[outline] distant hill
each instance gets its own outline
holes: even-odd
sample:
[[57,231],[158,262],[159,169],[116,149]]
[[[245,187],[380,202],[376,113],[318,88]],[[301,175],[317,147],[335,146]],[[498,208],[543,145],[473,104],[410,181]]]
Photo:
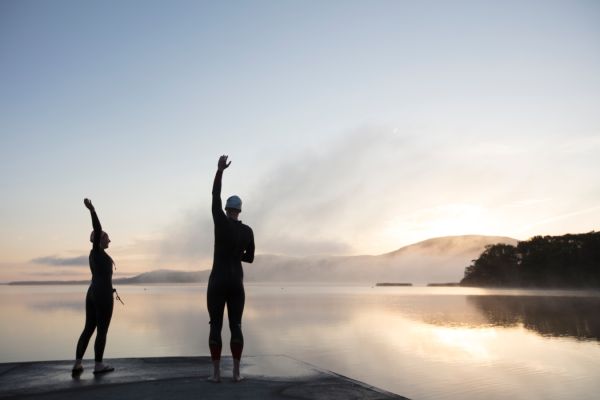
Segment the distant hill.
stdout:
[[394,257],[414,252],[423,253],[445,255],[470,255],[475,254],[479,255],[487,245],[500,243],[507,244],[516,245],[519,241],[510,237],[494,236],[472,235],[464,235],[460,236],[450,236],[434,238],[403,247],[395,251],[384,254],[385,256]]
[[[466,267],[483,252],[486,246],[501,243],[515,245],[519,242],[515,239],[506,237],[471,235],[434,238],[403,247],[392,252],[380,255],[338,256],[315,256],[299,257],[276,255],[257,255],[253,264],[243,264],[246,282],[287,282],[359,283],[372,284],[379,282],[409,282],[415,284],[458,282],[463,278]],[[129,278],[114,279],[114,284],[190,283],[207,282],[211,270],[189,271],[166,270],[162,269],[145,273]],[[90,281],[76,282],[13,282],[10,284],[82,284]]]
[[443,237],[431,239],[406,246],[392,252],[376,256],[363,255],[357,256],[321,256],[297,257],[270,255],[257,256],[253,265],[244,265],[246,281],[289,281],[364,283],[387,282],[410,282],[414,284],[457,282],[463,279],[465,268],[482,253],[487,245],[502,243],[516,245],[518,240],[507,237],[468,235]]
[[48,280],[46,281],[16,281],[5,283],[5,285],[21,285],[25,286],[25,285],[29,286],[34,285],[80,285],[89,284],[90,280],[76,280],[78,281],[73,280],[69,281],[63,280]]
[[190,283],[207,282],[211,270],[195,271],[182,271],[161,269],[145,273],[128,278],[115,279],[113,283],[120,284],[142,284],[165,283]]
[[[128,278],[119,278],[113,279],[113,284],[147,284],[170,283],[194,283],[207,282],[211,270],[195,271],[184,271],[160,269],[144,273]],[[18,281],[7,283],[10,285],[76,285],[89,284],[91,280],[66,281]]]

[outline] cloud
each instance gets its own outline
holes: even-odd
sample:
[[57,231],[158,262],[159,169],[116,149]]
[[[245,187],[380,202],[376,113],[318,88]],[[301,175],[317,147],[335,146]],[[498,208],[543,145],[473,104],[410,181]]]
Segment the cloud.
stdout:
[[398,203],[398,191],[404,184],[409,173],[419,175],[420,164],[417,154],[401,151],[409,142],[414,149],[415,138],[405,135],[394,134],[391,129],[366,127],[346,133],[333,142],[318,149],[308,150],[273,167],[270,173],[265,175],[247,203],[253,205],[247,214],[265,240],[264,246],[272,251],[297,248],[303,252],[295,255],[305,255],[312,253],[326,253],[341,254],[355,252],[356,237],[376,228],[385,218],[384,208]]
[[[245,209],[240,217],[253,228],[258,253],[272,253],[294,255],[347,254],[355,250],[351,242],[356,231],[372,229],[379,218],[381,197],[392,200],[395,185],[385,185],[381,171],[389,171],[398,160],[394,153],[406,139],[388,130],[376,128],[361,128],[346,133],[330,144],[319,148],[299,150],[295,156],[274,162],[269,170],[260,177],[252,177],[253,187],[246,188]],[[159,244],[160,259],[180,262],[211,259],[213,249],[213,225],[209,204],[204,204],[200,208],[186,211],[170,228]],[[251,171],[251,166],[245,166],[246,170]],[[395,176],[403,176],[402,171]]]
[[87,266],[89,262],[89,257],[85,255],[81,256],[75,257],[66,257],[48,256],[36,258],[31,260],[32,263],[51,266],[66,266],[70,267]]
[[597,212],[600,211],[600,205],[596,205],[596,206],[588,208],[552,216],[535,222],[523,227],[523,230],[527,230],[535,227],[566,219],[573,217],[578,216],[595,213],[599,213]]
[[[518,140],[509,135],[442,135],[428,128],[397,129],[371,126],[343,132],[334,140],[323,142],[280,155],[268,156],[269,167],[261,160],[260,174],[249,164],[237,165],[226,173],[226,189],[242,195],[245,207],[240,217],[253,228],[258,254],[279,254],[292,256],[374,254],[392,251],[402,246],[439,235],[481,234],[515,236],[515,226],[540,218],[535,208],[541,209],[563,189],[556,182],[566,184],[564,167],[556,165],[548,155],[538,156],[534,150],[542,146],[538,139]],[[210,212],[209,195],[197,208],[188,210],[166,230],[166,234],[155,245],[161,260],[179,266],[209,267],[213,249],[213,224]],[[414,224],[416,214],[423,220],[418,226]],[[437,211],[424,214],[423,210]]]
[[205,205],[204,207],[188,210],[176,221],[171,226],[166,229],[167,232],[164,237],[155,241],[158,261],[162,264],[175,262],[179,264],[198,263],[206,262],[212,255],[213,244],[214,240],[213,235],[213,223],[210,210],[210,205]]

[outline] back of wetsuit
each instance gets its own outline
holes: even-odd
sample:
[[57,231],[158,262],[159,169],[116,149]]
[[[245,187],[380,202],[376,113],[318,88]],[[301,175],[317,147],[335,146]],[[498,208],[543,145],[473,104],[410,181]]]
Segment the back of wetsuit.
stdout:
[[[207,306],[210,318],[209,345],[212,361],[220,360],[222,345],[221,331],[223,322],[224,309],[227,305],[231,339],[230,343],[233,359],[239,362],[242,353],[244,341],[241,325],[245,299],[245,292],[243,282],[243,271],[241,261],[253,263],[255,247],[252,229],[239,221],[229,218],[223,210],[220,195],[223,170],[219,168],[215,177],[212,194],[212,211],[215,239],[213,264],[207,288]],[[227,163],[224,155],[219,161],[219,165]]]
[[242,281],[243,277],[242,261],[251,263],[254,258],[254,254],[255,246],[252,228],[238,221],[228,218],[222,208],[222,204],[220,196],[221,186],[221,178],[222,172],[218,172],[213,185],[212,200],[212,212],[214,224],[215,239],[213,263],[211,275],[212,279]]

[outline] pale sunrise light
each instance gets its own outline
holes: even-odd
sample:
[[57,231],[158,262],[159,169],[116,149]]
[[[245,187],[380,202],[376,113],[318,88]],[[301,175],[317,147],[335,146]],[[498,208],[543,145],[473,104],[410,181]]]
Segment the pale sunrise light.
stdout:
[[0,0],[0,398],[42,397],[147,398],[366,398],[428,400],[598,400],[600,381],[600,1],[345,0],[298,1],[282,0]]
[[587,3],[530,4],[519,8],[466,3],[456,7],[442,1],[433,6],[400,1],[373,6],[367,2],[304,4],[247,3],[235,9],[220,3],[174,4],[167,14],[159,4],[145,4],[142,14],[134,3],[119,4],[115,15],[99,3],[92,13],[63,1],[32,7],[10,0],[2,9],[1,69],[0,174],[3,190],[0,235],[0,282],[47,277],[85,279],[87,266],[48,265],[35,260],[79,258],[88,252],[90,223],[81,202],[87,196],[97,204],[102,223],[112,238],[111,253],[124,277],[163,268],[191,271],[209,269],[212,255],[210,188],[217,155],[228,154],[233,163],[224,181],[223,193],[242,196],[245,208],[241,218],[257,231],[257,254],[297,257],[316,255],[372,255],[386,253],[420,241],[442,236],[485,235],[525,240],[533,236],[590,232],[600,224],[598,156],[600,150],[598,25],[592,16],[596,7]]
[[457,350],[464,353],[464,355],[479,361],[484,361],[491,358],[489,346],[493,346],[493,343],[497,337],[495,328],[479,329],[438,327],[432,332],[440,344],[452,350],[449,351]]
[[380,251],[384,252],[394,243],[400,241],[409,243],[436,237],[479,234],[484,235],[495,235],[499,232],[508,232],[510,237],[521,240],[528,239],[532,234],[532,227],[523,227],[515,223],[513,217],[515,209],[531,211],[531,209],[536,207],[545,200],[529,200],[503,206],[484,206],[476,204],[446,204],[424,209],[418,209],[412,214],[399,213],[384,224],[384,228],[378,237],[380,241],[372,246],[379,246]]
[[391,220],[386,224],[384,232],[387,236],[388,242],[397,241],[406,241],[407,237],[421,238],[425,239],[435,237],[477,233],[482,234],[492,234],[498,231],[497,223],[493,220],[490,212],[484,207],[474,204],[446,204],[430,208],[417,210],[412,215],[401,215]]

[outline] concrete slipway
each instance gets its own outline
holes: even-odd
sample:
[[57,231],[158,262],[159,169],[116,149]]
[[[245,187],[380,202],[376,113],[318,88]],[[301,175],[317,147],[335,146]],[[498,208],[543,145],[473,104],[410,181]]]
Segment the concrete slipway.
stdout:
[[71,378],[72,361],[62,361],[7,363],[0,364],[0,399],[54,399],[58,400],[81,399],[158,399],[162,400],[195,399],[292,399],[343,400],[362,399],[370,400],[381,399],[406,399],[399,396],[337,374],[285,356],[249,356],[242,359],[242,374],[246,379],[238,383],[233,382],[231,377],[232,359],[227,357],[222,359],[222,383],[212,383],[205,380],[210,371],[211,362],[209,357],[179,357],[114,359],[106,361],[117,369],[110,373],[95,377],[92,373],[93,361],[84,361],[84,373],[78,378]]

